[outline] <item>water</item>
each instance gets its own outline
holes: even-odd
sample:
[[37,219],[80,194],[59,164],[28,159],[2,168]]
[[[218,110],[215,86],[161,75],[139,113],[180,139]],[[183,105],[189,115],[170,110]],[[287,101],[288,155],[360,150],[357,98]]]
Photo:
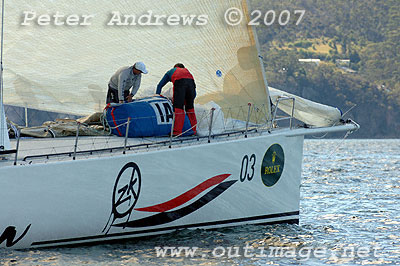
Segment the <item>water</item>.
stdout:
[[[182,231],[174,234],[125,243],[73,248],[21,251],[0,250],[0,265],[188,265],[319,265],[334,264],[357,265],[389,265],[400,264],[400,140],[347,140],[337,149],[342,142],[338,140],[305,140],[303,174],[301,193],[301,206],[300,225],[247,226],[211,231]],[[155,247],[197,247],[194,257],[157,257]],[[238,257],[229,256],[236,255],[235,248],[239,249]]]

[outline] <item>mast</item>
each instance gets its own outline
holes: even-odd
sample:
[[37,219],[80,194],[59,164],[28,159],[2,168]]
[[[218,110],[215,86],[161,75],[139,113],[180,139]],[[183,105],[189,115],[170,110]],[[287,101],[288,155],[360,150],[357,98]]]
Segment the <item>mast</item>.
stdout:
[[5,149],[4,143],[5,143],[4,131],[3,127],[4,123],[3,119],[3,84],[3,47],[4,19],[4,0],[2,0],[2,7],[1,26],[1,46],[0,65],[0,113],[1,111],[0,118],[0,151]]
[[10,148],[10,144],[8,134],[4,108],[3,101],[3,68],[3,61],[4,39],[4,9],[5,5],[4,0],[2,0],[2,5],[1,26],[1,42],[0,63],[0,152],[2,151],[9,150]]

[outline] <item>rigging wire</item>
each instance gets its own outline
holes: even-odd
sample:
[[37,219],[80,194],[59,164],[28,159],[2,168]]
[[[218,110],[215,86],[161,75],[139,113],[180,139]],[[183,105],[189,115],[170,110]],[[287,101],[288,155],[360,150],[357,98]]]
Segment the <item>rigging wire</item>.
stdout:
[[331,158],[333,154],[335,154],[343,144],[344,142],[354,131],[348,131],[337,146],[328,157],[329,158]]
[[342,116],[343,119],[350,111],[352,111],[357,105],[358,104],[354,104],[351,108],[348,108],[350,109],[346,111]]

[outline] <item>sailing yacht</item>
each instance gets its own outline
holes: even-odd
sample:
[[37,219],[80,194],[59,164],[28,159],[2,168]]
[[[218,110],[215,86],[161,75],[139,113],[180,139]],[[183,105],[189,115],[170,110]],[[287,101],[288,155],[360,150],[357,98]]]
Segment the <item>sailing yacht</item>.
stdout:
[[[183,229],[210,229],[248,224],[298,223],[304,136],[325,133],[357,130],[359,126],[353,121],[343,122],[339,109],[308,101],[268,87],[255,29],[249,26],[249,5],[245,0],[211,1],[136,0],[132,2],[64,0],[57,1],[29,0],[3,1],[4,29],[4,70],[1,81],[1,153],[8,157],[0,162],[0,247],[13,248],[36,248],[106,242],[168,233]],[[183,62],[195,76],[197,91],[196,103],[206,111],[198,119],[205,133],[195,137],[128,138],[112,136],[81,137],[78,123],[75,137],[52,138],[46,139],[18,138],[9,142],[3,102],[12,105],[83,116],[103,111],[108,79],[116,69],[140,60],[146,62],[150,74],[143,78],[139,97],[149,96],[164,73],[178,62]],[[56,13],[66,15],[83,14],[92,18],[84,25],[40,25],[39,16]],[[138,24],[141,17],[155,14],[162,18],[172,16],[180,25],[151,26]],[[222,17],[230,7],[238,8],[244,16],[243,22],[235,26],[226,25]],[[21,21],[23,12],[34,12],[37,20]],[[118,13],[129,20],[109,25]],[[187,25],[187,18],[195,20],[200,16],[200,24]],[[305,128],[295,126],[295,118],[308,124]],[[278,117],[279,109],[287,113],[287,117]],[[286,120],[287,126],[279,125]]]

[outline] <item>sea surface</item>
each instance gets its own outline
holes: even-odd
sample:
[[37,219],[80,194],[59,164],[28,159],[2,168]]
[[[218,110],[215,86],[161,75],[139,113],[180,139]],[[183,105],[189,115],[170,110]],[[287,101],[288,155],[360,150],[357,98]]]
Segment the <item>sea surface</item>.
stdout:
[[[0,265],[170,265],[353,265],[393,265],[400,264],[400,140],[305,140],[299,225],[245,226],[211,231],[197,230],[186,230],[167,235],[123,243],[71,248],[19,251],[0,249]],[[159,249],[167,247],[181,247],[181,255],[172,256],[169,249],[164,257],[156,253],[167,249]],[[185,250],[195,252],[185,256]]]

